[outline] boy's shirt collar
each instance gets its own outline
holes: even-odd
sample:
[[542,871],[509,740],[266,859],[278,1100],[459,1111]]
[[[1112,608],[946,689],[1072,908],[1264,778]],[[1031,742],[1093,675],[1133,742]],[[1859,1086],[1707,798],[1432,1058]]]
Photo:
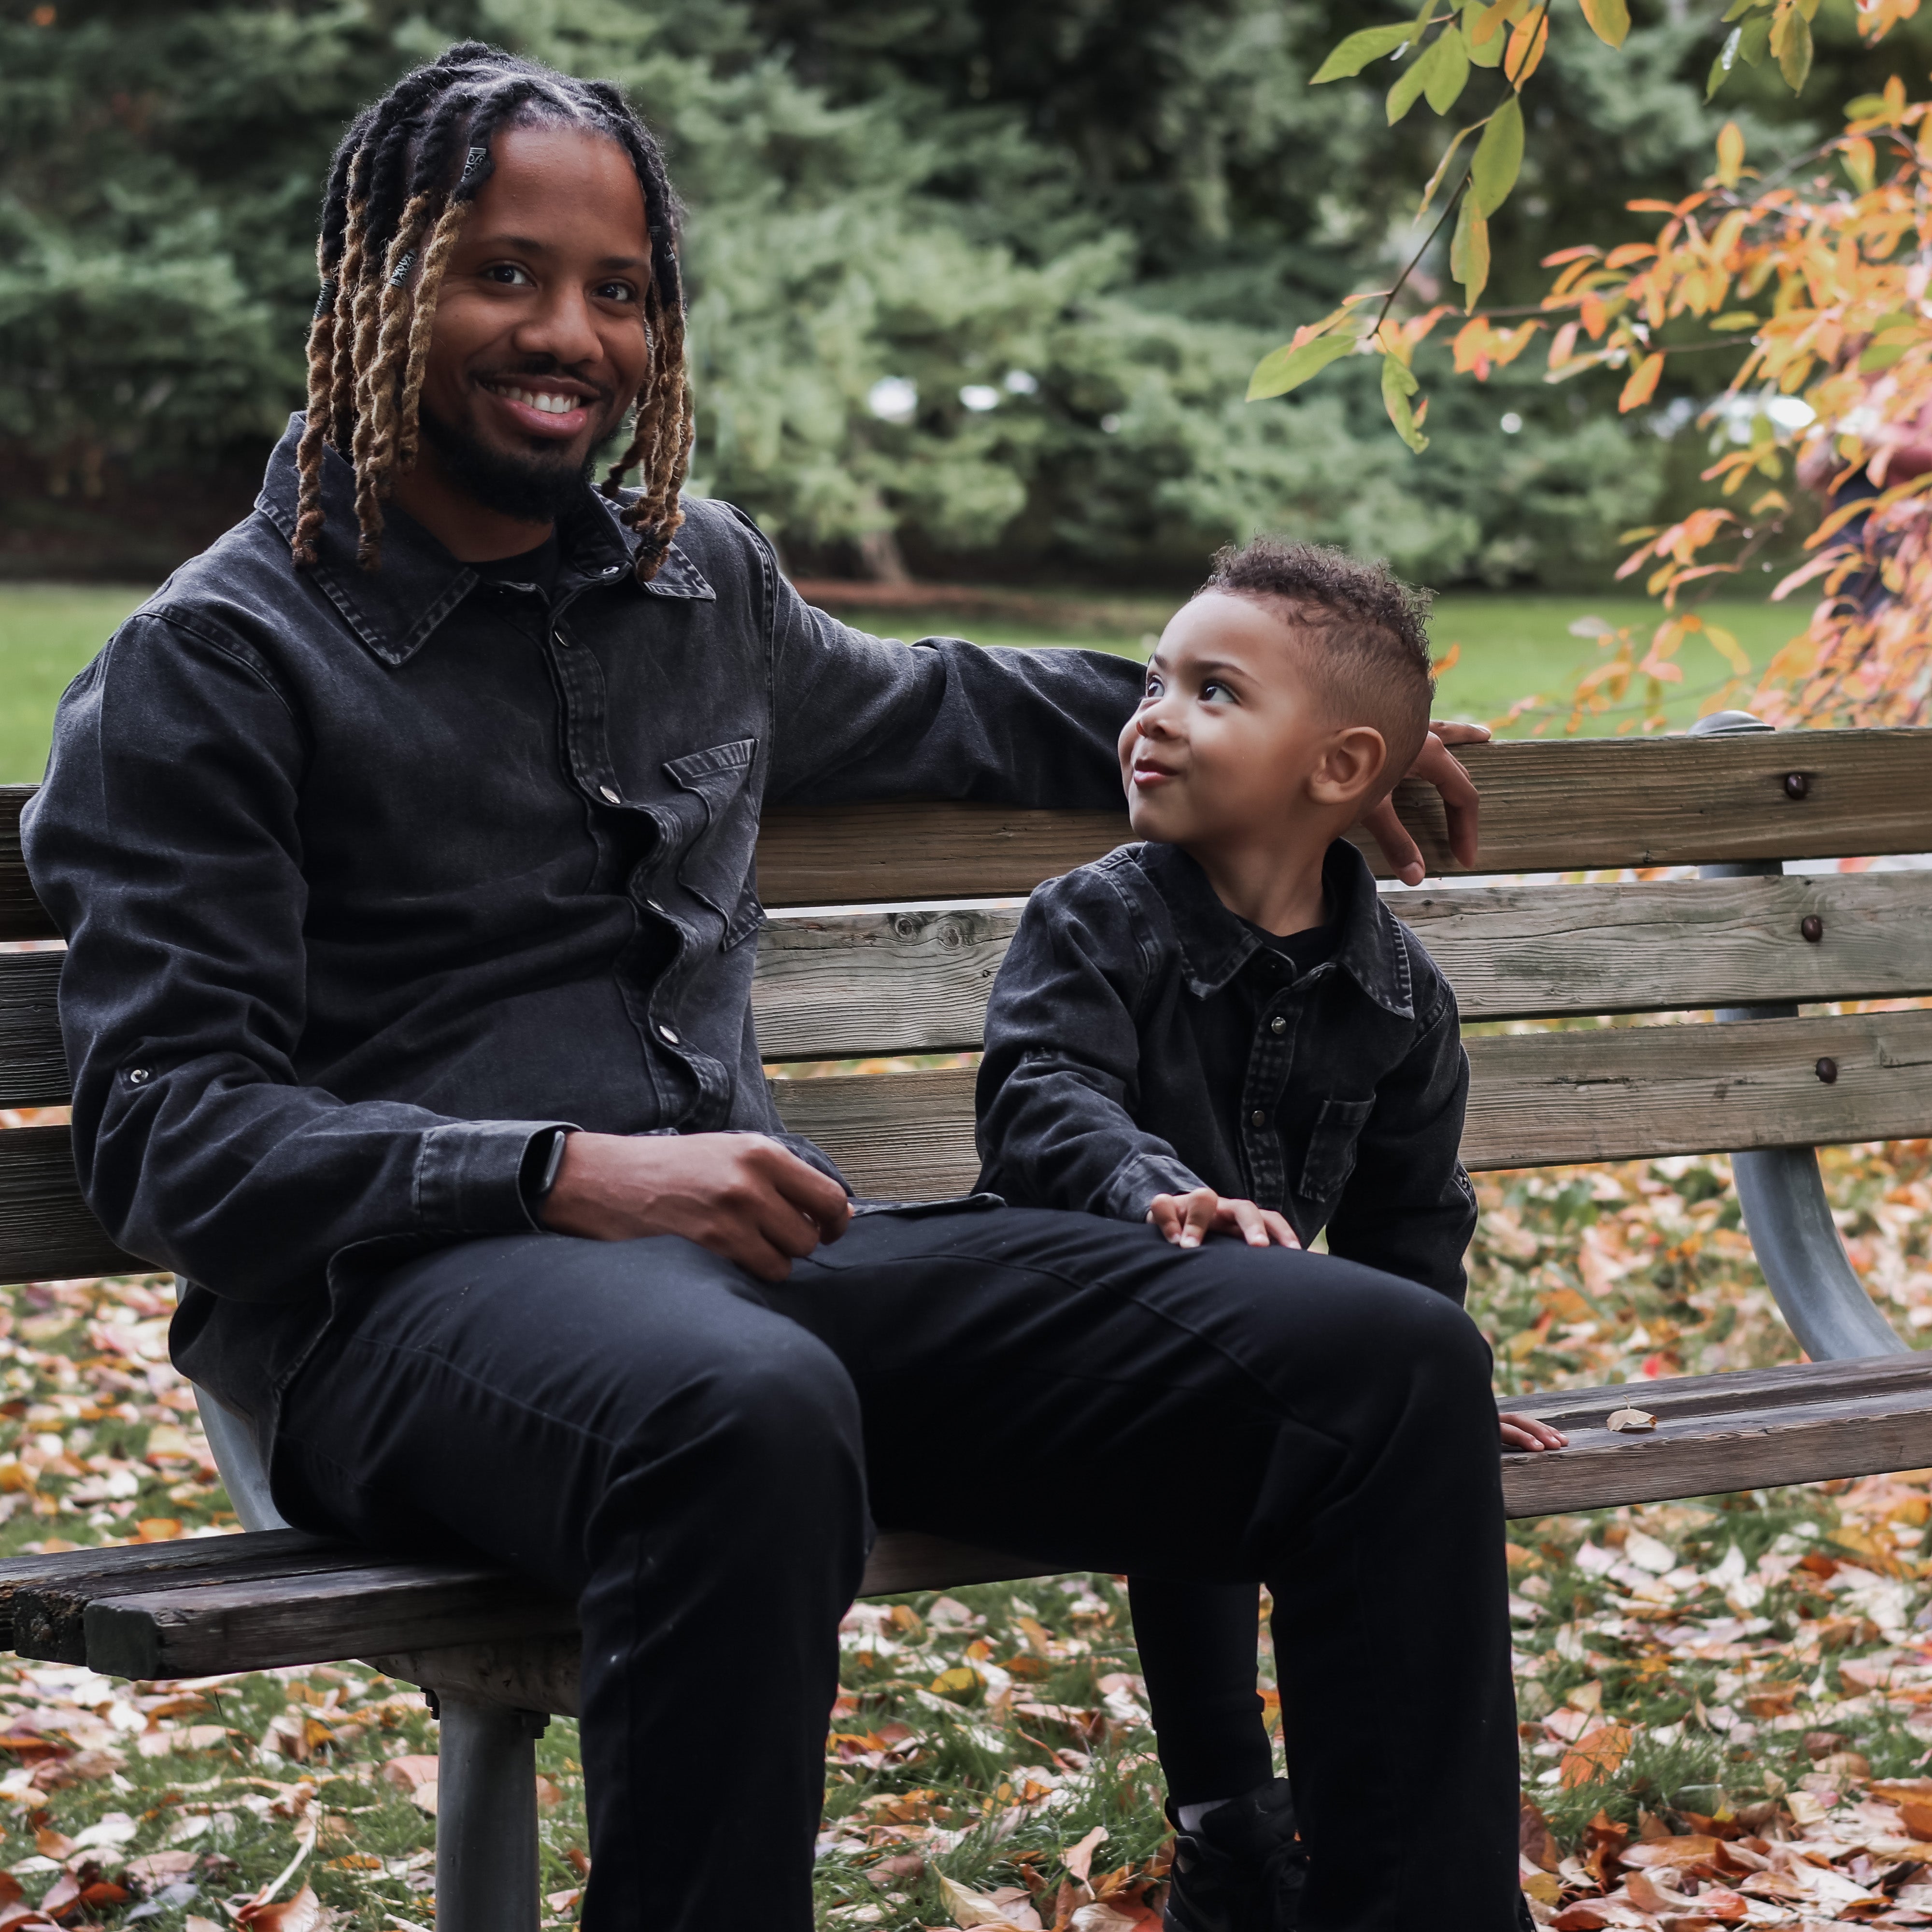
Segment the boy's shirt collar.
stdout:
[[[1413,992],[1406,950],[1400,941],[1396,920],[1382,903],[1372,874],[1358,850],[1346,839],[1336,839],[1324,854],[1322,879],[1339,934],[1331,963],[1351,976],[1369,998],[1397,1017],[1413,1018]],[[1210,998],[1225,988],[1264,944],[1256,929],[1223,905],[1198,862],[1178,847],[1148,842],[1138,848],[1139,865],[1169,908],[1190,990],[1196,998]]]

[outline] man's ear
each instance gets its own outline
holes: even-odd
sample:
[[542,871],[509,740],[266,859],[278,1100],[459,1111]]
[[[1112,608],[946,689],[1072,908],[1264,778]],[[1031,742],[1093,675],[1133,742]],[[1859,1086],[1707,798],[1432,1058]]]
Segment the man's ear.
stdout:
[[1372,796],[1388,761],[1388,748],[1382,734],[1370,726],[1358,725],[1339,730],[1328,743],[1308,782],[1310,795],[1324,806],[1358,807],[1366,805]]

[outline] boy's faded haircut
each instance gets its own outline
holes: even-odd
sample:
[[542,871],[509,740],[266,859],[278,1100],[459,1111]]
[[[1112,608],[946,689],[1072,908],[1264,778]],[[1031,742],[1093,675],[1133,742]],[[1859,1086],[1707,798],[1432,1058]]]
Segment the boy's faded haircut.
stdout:
[[1338,548],[1258,537],[1244,546],[1227,545],[1217,553],[1202,590],[1270,600],[1305,643],[1311,668],[1340,724],[1371,724],[1383,734],[1389,754],[1378,793],[1390,790],[1423,748],[1435,687],[1426,624],[1431,593],[1397,580],[1384,563],[1360,562]]

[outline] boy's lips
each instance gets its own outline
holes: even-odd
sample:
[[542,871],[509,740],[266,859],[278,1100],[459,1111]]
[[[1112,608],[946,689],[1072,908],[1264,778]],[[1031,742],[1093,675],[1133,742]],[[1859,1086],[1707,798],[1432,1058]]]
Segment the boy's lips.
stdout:
[[1136,761],[1131,767],[1132,782],[1137,787],[1147,789],[1156,787],[1179,776],[1178,772],[1172,769],[1151,764]]

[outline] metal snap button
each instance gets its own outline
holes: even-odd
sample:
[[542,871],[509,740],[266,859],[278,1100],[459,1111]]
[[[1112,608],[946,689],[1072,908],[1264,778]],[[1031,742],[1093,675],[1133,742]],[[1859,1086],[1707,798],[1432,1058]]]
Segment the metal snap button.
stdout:
[[675,1046],[680,1043],[680,1036],[670,1026],[660,1024],[658,1030],[664,1040]]
[[600,795],[608,802],[614,805],[621,802],[620,796],[617,791],[608,785],[600,785],[599,789]]
[[1278,1036],[1286,1032],[1287,1022],[1284,1016],[1277,1016],[1270,1021],[1270,1031]]
[[128,1070],[127,1078],[130,1084],[136,1086],[144,1084],[152,1078],[152,1070],[145,1067],[136,1067]]
[[1252,1112],[1250,1118],[1251,1125],[1257,1128],[1266,1126],[1268,1118],[1266,1112],[1263,1110],[1257,1108]]

